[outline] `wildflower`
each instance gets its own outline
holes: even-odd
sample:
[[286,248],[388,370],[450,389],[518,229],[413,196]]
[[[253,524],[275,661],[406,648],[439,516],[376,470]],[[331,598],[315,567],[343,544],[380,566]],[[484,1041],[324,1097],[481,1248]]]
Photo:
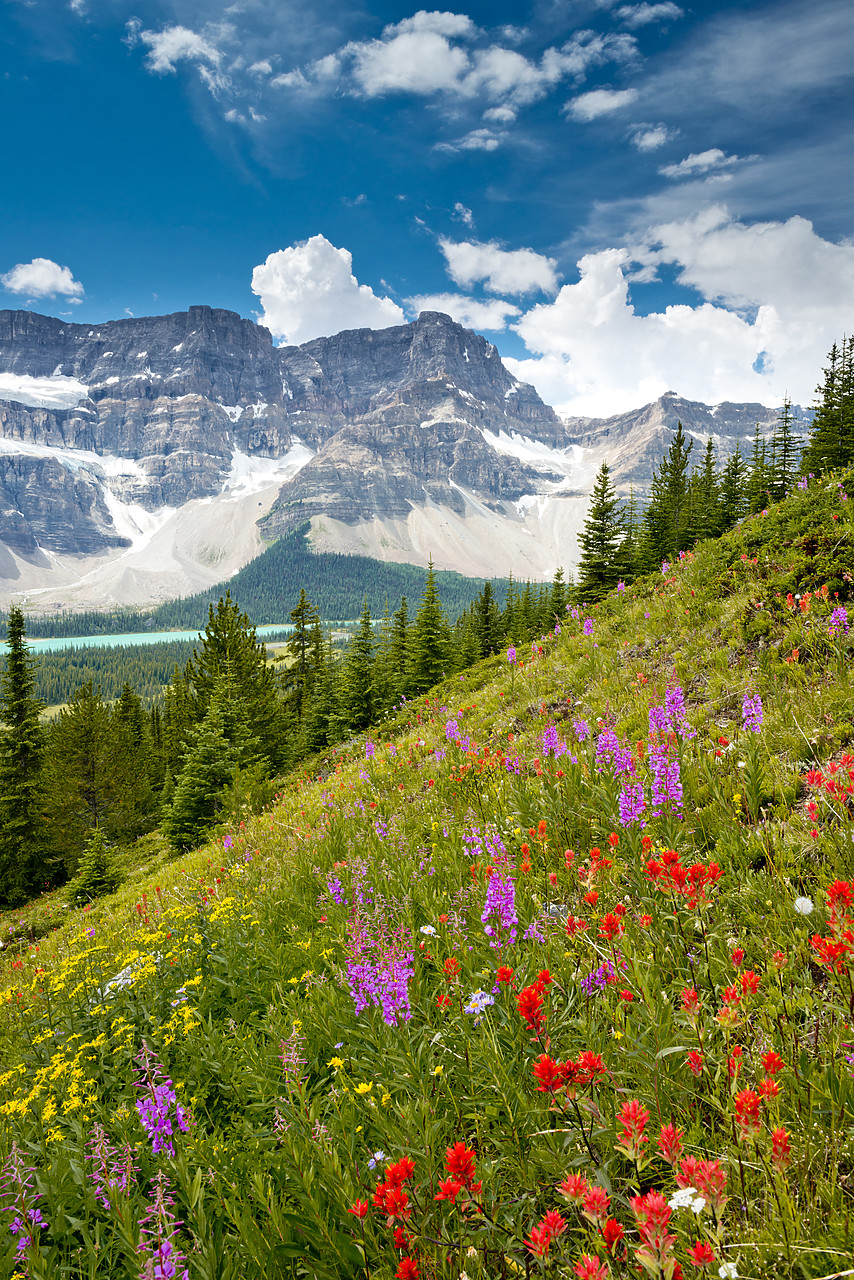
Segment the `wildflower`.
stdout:
[[556,1189],[559,1193],[572,1202],[578,1201],[582,1200],[589,1188],[588,1180],[581,1175],[571,1174],[566,1176]]
[[760,983],[760,977],[753,970],[747,970],[741,976],[741,984],[744,994],[757,994]]
[[420,1274],[416,1262],[410,1257],[406,1256],[401,1259],[395,1274],[395,1280],[417,1280]]
[[516,650],[514,646],[510,646],[507,651],[507,659],[508,663],[512,664],[516,663]]
[[760,695],[756,694],[752,698],[746,691],[743,701],[742,712],[744,729],[758,734],[763,724],[763,708]]
[[732,1262],[722,1264],[718,1271],[719,1280],[738,1280],[739,1275],[736,1264]]
[[477,1015],[482,1014],[487,1007],[494,1004],[494,997],[481,989],[472,993],[463,1008],[463,1011],[468,1014]]
[[499,983],[505,985],[510,984],[512,981],[514,970],[507,966],[500,966],[496,973],[496,978]]
[[668,1202],[670,1208],[675,1210],[684,1209],[690,1209],[695,1215],[701,1213],[706,1204],[705,1198],[699,1195],[694,1187],[688,1186],[677,1191]]
[[790,1138],[785,1128],[775,1128],[772,1132],[772,1152],[771,1159],[776,1168],[781,1171],[788,1167],[791,1161]]
[[518,919],[515,907],[515,887],[512,877],[508,874],[494,873],[488,880],[486,901],[481,918],[492,947],[501,947],[505,942],[512,945],[516,940]]
[[452,982],[456,980],[460,972],[460,962],[454,957],[448,957],[445,961],[443,967],[444,974],[447,979]]
[[539,1033],[545,1019],[541,1011],[543,1003],[543,997],[539,988],[535,984],[522,989],[517,998],[517,1008],[520,1015],[526,1020],[533,1031]]
[[639,1162],[643,1155],[643,1151],[649,1140],[644,1131],[650,1116],[649,1112],[638,1100],[630,1100],[623,1103],[617,1117],[621,1129],[616,1145],[617,1149],[623,1151],[630,1160]]
[[100,1124],[96,1123],[93,1127],[92,1136],[88,1145],[88,1157],[92,1165],[91,1179],[95,1190],[96,1198],[106,1210],[110,1210],[111,1204],[108,1193],[115,1191],[127,1194],[137,1171],[135,1165],[131,1148],[127,1144],[123,1149],[121,1155],[111,1146],[106,1132]]
[[573,1271],[578,1280],[608,1280],[610,1273],[606,1263],[600,1263],[599,1259],[586,1253],[574,1264]]
[[692,1073],[695,1077],[699,1077],[703,1071],[704,1055],[697,1051],[690,1051],[687,1056],[687,1063]]
[[[162,1170],[155,1177],[154,1197],[147,1213],[141,1222],[139,1253],[142,1265],[140,1275],[151,1276],[156,1280],[169,1280],[177,1275],[179,1266],[185,1259],[175,1248],[175,1237],[182,1223],[172,1213],[173,1200],[168,1194],[169,1184]],[[188,1280],[189,1270],[183,1269],[183,1280]]]
[[368,1168],[372,1170],[379,1164],[385,1161],[386,1156],[383,1150],[376,1150],[368,1160]]
[[463,1183],[450,1177],[439,1183],[439,1193],[433,1198],[437,1201],[447,1200],[455,1206],[457,1197],[463,1188]]
[[784,1065],[783,1061],[775,1051],[770,1051],[763,1055],[762,1060],[763,1068],[768,1074],[773,1075],[777,1073],[783,1069]]
[[848,634],[849,628],[849,623],[847,611],[842,605],[833,611],[830,617],[828,625],[828,630],[830,638],[835,638],[838,632]]
[[657,1143],[661,1155],[668,1163],[675,1167],[681,1157],[683,1148],[683,1135],[679,1129],[671,1123],[661,1126],[660,1134]]
[[357,1200],[346,1212],[361,1220],[367,1216],[370,1207],[367,1201]]
[[476,1154],[474,1149],[467,1148],[464,1142],[458,1142],[446,1150],[446,1166],[450,1174],[459,1180],[467,1187],[473,1187]]
[[740,1132],[739,1136],[743,1140],[759,1133],[761,1123],[759,1113],[761,1101],[760,1096],[751,1089],[745,1089],[737,1093],[735,1099],[735,1116]]
[[621,1224],[612,1218],[608,1218],[602,1226],[601,1231],[603,1241],[608,1252],[613,1253],[614,1247],[618,1244],[625,1234],[624,1229]]
[[618,797],[618,808],[620,825],[627,828],[636,822],[641,828],[646,824],[643,815],[647,807],[643,783],[636,779],[629,779],[624,785]]
[[420,927],[420,932],[425,935],[430,936],[435,935],[436,931],[435,927],[430,925],[424,925]]
[[171,1080],[165,1077],[160,1066],[145,1043],[136,1059],[140,1068],[135,1087],[144,1095],[136,1101],[135,1106],[141,1122],[152,1142],[152,1150],[155,1155],[164,1152],[174,1157],[172,1114],[173,1106],[175,1120],[181,1132],[188,1132],[188,1126],[185,1110],[177,1101],[177,1097]]
[[584,619],[582,630],[584,635],[589,638],[593,633],[594,627],[592,619],[588,617]]
[[542,1054],[532,1069],[532,1073],[537,1083],[537,1091],[555,1094],[563,1085],[563,1077],[559,1064],[547,1054]]
[[715,1253],[711,1246],[706,1242],[698,1240],[688,1251],[688,1255],[689,1259],[696,1268],[703,1268],[712,1264],[715,1260]]
[[450,1006],[451,1002],[450,996],[446,994],[440,994],[437,999],[437,1006],[444,1009]]
[[551,1233],[541,1225],[532,1228],[529,1238],[525,1242],[526,1247],[534,1254],[539,1257],[544,1258],[548,1256],[551,1240]]
[[813,901],[808,897],[801,896],[795,899],[793,905],[794,909],[798,914],[805,915],[810,915],[814,908]]
[[604,1188],[598,1185],[593,1185],[584,1196],[581,1207],[583,1216],[596,1225],[607,1220],[610,1207],[610,1198]]

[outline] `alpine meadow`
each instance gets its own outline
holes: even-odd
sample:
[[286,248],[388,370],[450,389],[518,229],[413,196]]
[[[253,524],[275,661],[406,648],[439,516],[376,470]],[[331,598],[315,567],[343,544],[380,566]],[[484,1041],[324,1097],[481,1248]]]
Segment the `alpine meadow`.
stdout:
[[129,684],[111,701],[88,681],[51,720],[43,719],[20,609],[10,611],[1,707],[3,1004],[0,1110],[4,1167],[0,1275],[38,1280],[144,1277],[154,1280],[507,1280],[511,1277],[814,1280],[852,1275],[854,1136],[854,705],[851,673],[854,524],[852,340],[831,355],[803,457],[793,445],[787,407],[774,438],[717,468],[712,446],[696,466],[680,429],[641,509],[617,498],[603,466],[580,541],[579,579],[482,594],[451,623],[430,568],[420,602],[373,620],[367,602],[342,654],[303,591],[281,661],[269,661],[248,618],[227,594],[161,696],[144,701]]

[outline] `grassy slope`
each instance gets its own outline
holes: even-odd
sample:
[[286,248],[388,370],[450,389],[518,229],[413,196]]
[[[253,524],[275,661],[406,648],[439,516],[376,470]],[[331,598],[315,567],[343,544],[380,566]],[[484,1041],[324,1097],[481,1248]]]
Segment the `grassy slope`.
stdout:
[[[720,1216],[673,1209],[665,1255],[696,1275],[687,1250],[701,1240],[743,1277],[829,1276],[845,1266],[853,1251],[848,1180],[854,1157],[848,974],[818,963],[809,935],[828,932],[827,885],[854,875],[851,803],[804,782],[804,770],[839,763],[854,733],[848,639],[827,637],[833,591],[850,592],[853,516],[836,485],[817,484],[768,515],[594,610],[591,638],[574,618],[518,671],[495,658],[412,704],[375,734],[372,760],[360,738],[312,775],[286,780],[276,808],[220,841],[133,884],[37,944],[10,946],[1,1084],[6,1148],[15,1137],[37,1168],[46,1223],[30,1262],[34,1275],[134,1275],[139,1225],[157,1168],[167,1169],[192,1277],[395,1275],[410,1256],[425,1276],[540,1274],[544,1264],[524,1242],[547,1209],[561,1210],[568,1229],[550,1244],[550,1274],[569,1277],[585,1253],[619,1276],[632,1276],[640,1242],[631,1197],[657,1187],[669,1199],[677,1185],[654,1140],[671,1120],[692,1157],[721,1160],[730,1202]],[[691,732],[671,748],[680,759],[685,819],[667,810],[643,829],[618,823],[619,782],[573,734],[572,717],[612,728],[632,750],[649,799],[649,710],[676,681],[684,688]],[[134,1109],[133,1058],[146,1039],[196,1121],[171,1160],[153,1156]],[[372,1005],[357,1016],[344,969],[355,938],[371,958],[383,947],[412,954],[411,1018],[390,1027]],[[412,1158],[410,1242],[396,1249],[387,1216],[372,1209],[363,1223],[346,1211],[376,1186],[366,1161],[375,1150]],[[95,1121],[137,1150],[135,1190],[105,1211],[86,1184],[85,1144]],[[531,1070],[541,1054],[574,1061],[584,1049],[601,1055],[607,1074],[572,1099],[539,1091]],[[682,893],[660,891],[643,867],[671,847],[686,866],[716,862],[724,873],[693,908]],[[554,1189],[571,1172],[603,1186],[626,1236],[609,1254],[597,1227]],[[436,1200],[448,1145],[462,1140],[475,1151],[485,1213]],[[514,881],[518,937],[494,949],[481,922],[490,874]],[[736,1095],[768,1078],[761,1058],[771,1049],[782,1058],[778,1097],[761,1098],[758,1135],[738,1140]],[[548,970],[539,1038],[518,1013],[515,992],[495,979],[498,965],[512,967],[517,991]],[[640,1168],[618,1148],[620,1106],[636,1098],[650,1113]],[[761,695],[765,721],[758,735],[741,729],[744,693]],[[789,609],[784,593],[818,588],[828,580],[832,597]],[[542,735],[552,724],[577,760],[545,755]],[[609,961],[618,980],[586,994],[580,981]],[[772,1129],[786,1128],[791,1155],[773,1163]],[[130,964],[132,983],[104,996],[104,981]],[[681,992],[695,988],[701,1003],[697,1019],[682,1011]],[[495,999],[479,1018],[465,1008],[476,990]],[[446,737],[449,719],[471,740],[468,753]],[[686,1065],[690,1050],[705,1057],[699,1078]],[[794,911],[796,897],[814,900],[809,919]],[[587,923],[568,934],[566,914]]]

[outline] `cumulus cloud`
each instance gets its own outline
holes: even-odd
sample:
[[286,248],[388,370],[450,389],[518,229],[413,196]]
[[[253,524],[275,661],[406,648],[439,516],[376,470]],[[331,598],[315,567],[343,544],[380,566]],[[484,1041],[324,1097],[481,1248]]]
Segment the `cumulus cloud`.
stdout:
[[674,21],[684,16],[684,11],[677,5],[669,0],[661,3],[641,3],[633,5],[622,6],[616,10],[615,16],[631,29],[636,29],[654,22],[663,22]]
[[337,248],[322,235],[318,234],[305,241],[270,254],[265,261],[253,269],[251,288],[260,299],[263,309],[259,322],[268,327],[275,337],[289,344],[298,344],[347,329],[362,328],[384,328],[405,322],[404,313],[398,305],[388,298],[377,296],[369,286],[359,284],[352,270],[352,255],[347,249]]
[[47,258],[38,257],[27,263],[19,263],[0,278],[0,282],[6,291],[35,298],[63,296],[73,302],[81,300],[84,293],[83,285],[74,279],[70,268],[62,266]]
[[578,121],[588,122],[619,110],[631,104],[638,96],[638,90],[630,88],[623,90],[601,89],[593,90],[579,96],[566,104],[566,110]]
[[535,292],[554,293],[557,288],[556,261],[530,249],[506,250],[494,243],[470,242],[454,242],[442,237],[438,242],[446,260],[448,273],[456,284],[466,288],[480,281],[489,292],[504,294],[519,295]]
[[468,228],[473,228],[474,224],[474,219],[472,210],[467,207],[459,201],[454,204],[453,216],[464,223]]
[[713,148],[700,153],[692,153],[680,162],[665,166],[658,170],[660,174],[671,179],[678,179],[689,177],[701,176],[711,172],[720,172],[746,162],[743,157],[728,155],[718,148]]
[[424,311],[435,311],[444,313],[466,327],[479,330],[500,331],[505,329],[509,319],[521,315],[520,308],[501,299],[478,300],[458,294],[448,293],[442,293],[431,295],[421,295],[407,299],[407,306],[415,316]]
[[[779,404],[787,391],[795,402],[809,404],[826,351],[849,326],[854,303],[854,245],[826,242],[804,218],[748,225],[734,220],[718,205],[693,217],[652,227],[644,243],[585,255],[578,264],[579,282],[565,285],[552,303],[533,307],[513,326],[536,358],[506,362],[517,376],[535,384],[543,397],[567,414],[606,415],[639,406],[670,390],[711,404],[727,399]],[[696,290],[703,300],[695,306],[680,305],[647,315],[637,314],[628,291],[631,268],[637,262],[651,266],[670,263],[679,269],[678,281]]]
[[649,152],[657,149],[664,145],[673,136],[666,126],[662,124],[653,125],[639,124],[632,127],[634,131],[631,136],[632,143],[640,152]]
[[566,78],[579,83],[593,66],[628,63],[638,55],[635,37],[622,33],[577,32],[560,47],[548,47],[537,61],[499,43],[485,43],[484,35],[466,15],[421,11],[404,21],[386,26],[379,39],[351,42],[324,58],[276,77],[271,83],[278,86],[321,91],[341,90],[342,84],[358,96],[370,98],[400,93],[428,96],[440,94],[485,101],[490,118],[498,122],[510,122],[519,107],[535,102]]
[[221,52],[206,36],[180,25],[173,25],[158,32],[136,28],[134,38],[149,49],[146,59],[146,66],[153,72],[163,74],[176,72],[176,63],[185,60],[217,67],[223,58]]

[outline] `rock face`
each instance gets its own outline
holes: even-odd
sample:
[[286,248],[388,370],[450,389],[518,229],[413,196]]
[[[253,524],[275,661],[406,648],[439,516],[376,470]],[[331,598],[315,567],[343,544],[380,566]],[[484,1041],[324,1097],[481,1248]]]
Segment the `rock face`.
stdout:
[[210,585],[220,563],[234,570],[261,547],[309,518],[315,547],[425,562],[481,573],[547,573],[575,562],[575,544],[595,470],[607,458],[619,490],[646,490],[679,419],[701,447],[713,436],[720,464],[738,443],[746,452],[757,421],[769,432],[778,414],[759,405],[706,406],[669,394],[637,411],[606,419],[560,420],[531,387],[513,378],[490,343],[439,313],[423,312],[416,322],[386,329],[347,331],[295,347],[275,348],[269,331],[228,311],[199,306],[171,315],[79,325],[25,311],[0,311],[0,590],[38,589],[45,608],[59,604],[49,593],[63,556],[63,583],[88,581],[86,606],[111,603],[110,588],[98,596],[99,564],[120,564],[121,600],[151,599]]

